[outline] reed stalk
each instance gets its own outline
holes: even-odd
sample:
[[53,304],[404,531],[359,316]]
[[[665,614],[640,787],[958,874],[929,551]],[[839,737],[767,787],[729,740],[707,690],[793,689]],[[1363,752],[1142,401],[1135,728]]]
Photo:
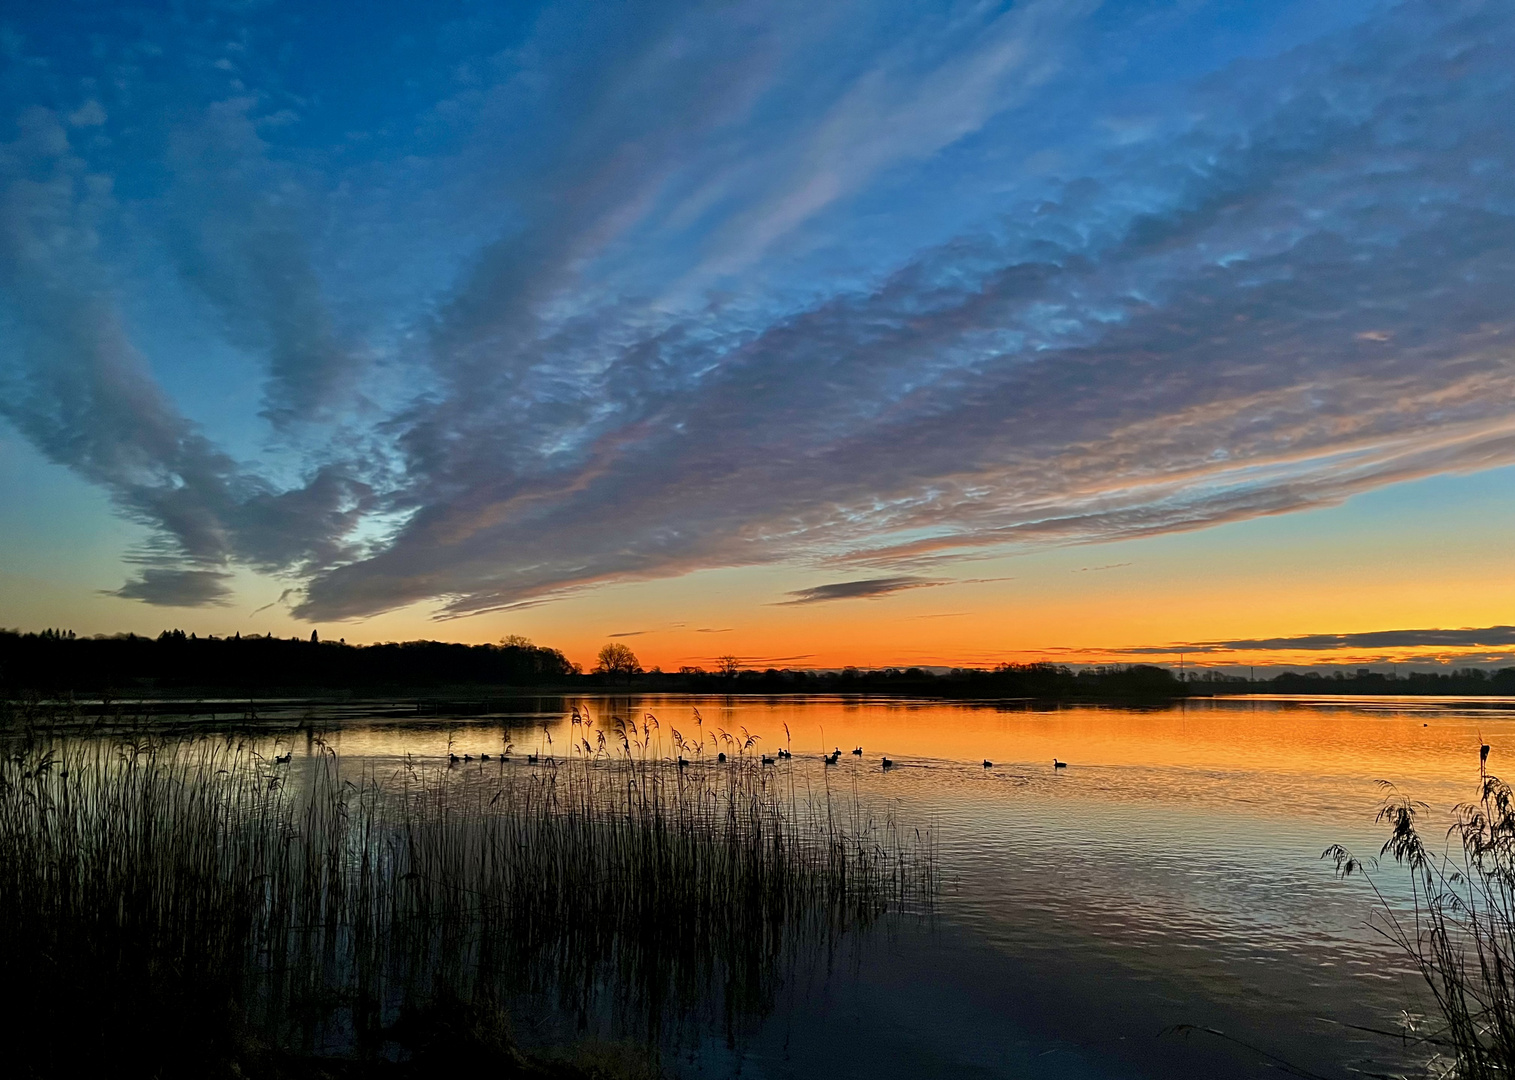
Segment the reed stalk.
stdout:
[[1400,950],[1420,976],[1429,996],[1427,1012],[1405,1011],[1395,1035],[1426,1053],[1425,1074],[1444,1080],[1503,1080],[1515,1074],[1515,791],[1497,776],[1482,776],[1477,799],[1455,806],[1444,848],[1428,843],[1422,823],[1429,807],[1405,796],[1388,783],[1377,820],[1390,831],[1379,853],[1409,873],[1409,902],[1391,902],[1372,879],[1379,860],[1361,861],[1339,844],[1324,852],[1343,877],[1362,873],[1371,884],[1375,898],[1372,925]]
[[389,1059],[406,1053],[396,1034],[403,1016],[440,1004],[545,999],[576,1023],[607,1022],[621,1034],[654,1041],[672,1024],[695,1022],[731,1030],[768,1008],[785,964],[891,912],[929,905],[937,887],[933,841],[851,798],[783,782],[749,755],[682,765],[623,745],[619,754],[585,745],[556,763],[424,768],[408,761],[390,772],[346,763],[317,739],[313,755],[276,765],[233,737],[178,740],[57,740],[16,750],[0,762],[0,977],[27,996],[2,1022],[27,1069],[46,1076],[107,1058],[119,1046],[164,1047],[159,1074],[192,1073],[206,1061],[233,1059],[247,1039],[289,1052]]

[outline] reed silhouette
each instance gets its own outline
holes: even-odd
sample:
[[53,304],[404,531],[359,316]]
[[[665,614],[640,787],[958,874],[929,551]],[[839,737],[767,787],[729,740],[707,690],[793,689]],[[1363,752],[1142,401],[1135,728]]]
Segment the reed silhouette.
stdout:
[[731,1030],[768,1008],[785,964],[893,911],[930,904],[937,885],[932,839],[824,790],[803,794],[745,753],[719,765],[669,761],[647,753],[647,723],[619,722],[595,750],[587,715],[574,725],[577,742],[556,764],[424,768],[410,761],[388,776],[343,762],[316,736],[308,755],[277,767],[254,744],[231,737],[78,739],[35,736],[0,760],[0,978],[26,998],[0,1014],[0,1035],[20,1076],[118,1070],[120,1047],[129,1045],[145,1076],[196,1076],[240,1060],[249,1044],[285,1054],[337,1053],[376,1062],[412,1054],[405,1024],[440,1007],[491,1009],[526,996],[551,1002],[568,1017],[615,1016],[617,1029],[649,1043],[671,1024],[698,1023]]
[[[1390,831],[1377,859],[1363,861],[1339,844],[1327,849],[1322,857],[1333,861],[1341,877],[1365,876],[1375,897],[1372,925],[1401,951],[1421,977],[1430,997],[1430,1016],[1406,1011],[1398,1031],[1384,1031],[1426,1051],[1428,1075],[1466,1080],[1491,1080],[1515,1074],[1515,793],[1507,782],[1483,772],[1489,749],[1480,739],[1480,781],[1477,798],[1454,808],[1450,829],[1444,835],[1456,843],[1439,851],[1427,841],[1422,822],[1429,809],[1383,781],[1384,798],[1376,819]],[[1409,873],[1409,908],[1386,897],[1373,878],[1385,856]]]

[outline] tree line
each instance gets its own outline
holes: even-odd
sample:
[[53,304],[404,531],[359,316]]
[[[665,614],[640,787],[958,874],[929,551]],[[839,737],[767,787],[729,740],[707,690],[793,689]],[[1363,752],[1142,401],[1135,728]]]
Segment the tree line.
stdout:
[[84,637],[60,629],[31,633],[0,629],[0,694],[184,692],[235,696],[290,691],[404,692],[453,687],[512,687],[574,691],[729,693],[869,693],[964,698],[1165,698],[1242,693],[1315,694],[1367,693],[1515,696],[1515,667],[1495,670],[1464,668],[1446,672],[1286,672],[1267,679],[1249,679],[1214,671],[1180,677],[1168,668],[1148,664],[1080,668],[1047,663],[1003,664],[990,669],[846,668],[839,670],[751,669],[734,655],[718,659],[712,669],[646,670],[625,643],[609,643],[600,650],[595,668],[586,673],[559,651],[514,635],[496,644],[473,645],[425,640],[362,645],[320,639],[266,635],[198,636],[174,628],[152,638],[130,634]]
[[199,636],[174,629],[153,638],[129,634],[106,637],[79,637],[69,631],[49,630],[38,633],[0,631],[0,688],[8,691],[129,693],[142,690],[189,689],[243,694],[283,689],[368,690],[466,685],[535,686],[558,685],[579,671],[560,651],[513,638],[499,644],[474,645],[429,641],[357,645],[321,640],[315,631],[308,639],[267,635]]

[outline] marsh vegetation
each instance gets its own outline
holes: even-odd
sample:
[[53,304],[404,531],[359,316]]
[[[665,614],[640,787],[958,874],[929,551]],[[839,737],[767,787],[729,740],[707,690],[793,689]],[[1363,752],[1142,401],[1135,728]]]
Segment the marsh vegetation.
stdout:
[[426,1051],[437,1016],[507,1015],[515,1001],[546,1002],[568,1032],[597,1030],[647,1046],[671,1025],[692,1024],[726,1039],[765,1011],[786,965],[835,947],[846,935],[892,913],[927,909],[937,888],[932,838],[846,794],[787,780],[732,737],[727,761],[691,749],[685,763],[658,755],[652,716],[596,724],[576,714],[572,745],[531,765],[519,755],[440,766],[349,767],[317,737],[311,753],[292,760],[250,740],[221,736],[169,740],[120,734],[84,739],[34,732],[12,744],[0,765],[0,978],[27,991],[1,1020],[13,1063],[39,1076],[139,1062],[145,1075],[205,1075],[211,1067],[248,1072],[250,1059],[401,1061]]
[[1424,1011],[1404,1011],[1395,1036],[1423,1052],[1428,1076],[1453,1080],[1491,1080],[1515,1075],[1515,789],[1496,776],[1484,775],[1476,798],[1455,807],[1449,829],[1426,832],[1424,820],[1430,808],[1387,784],[1378,819],[1390,832],[1378,855],[1408,872],[1409,906],[1388,899],[1374,880],[1379,860],[1361,861],[1342,845],[1325,851],[1342,876],[1366,875],[1377,897],[1372,924],[1408,959],[1421,976],[1428,997]]

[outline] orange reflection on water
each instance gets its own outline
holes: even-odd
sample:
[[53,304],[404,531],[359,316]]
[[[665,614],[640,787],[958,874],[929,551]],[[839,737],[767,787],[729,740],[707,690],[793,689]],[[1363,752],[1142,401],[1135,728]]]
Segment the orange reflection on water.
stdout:
[[[508,741],[518,757],[529,752],[566,755],[570,741],[587,733],[594,747],[602,731],[613,748],[620,745],[614,722],[618,717],[648,735],[647,754],[672,758],[680,753],[674,732],[689,745],[703,744],[706,759],[735,746],[720,735],[724,732],[740,742],[746,733],[756,737],[752,753],[774,754],[781,746],[810,759],[840,747],[846,764],[877,766],[885,754],[899,764],[942,762],[1048,768],[1055,757],[1073,766],[1169,768],[1217,773],[1281,774],[1391,781],[1418,792],[1433,784],[1467,795],[1476,779],[1479,739],[1492,745],[1489,768],[1497,773],[1507,754],[1515,755],[1515,702],[1415,698],[1200,698],[1154,708],[1083,705],[1046,706],[836,697],[618,697],[540,698],[536,708],[521,716],[431,721],[420,727],[377,726],[351,728],[335,736],[342,754],[444,757],[449,752],[496,755]],[[574,732],[567,715],[577,705],[590,724]],[[860,762],[850,752],[860,745],[865,750]]]

